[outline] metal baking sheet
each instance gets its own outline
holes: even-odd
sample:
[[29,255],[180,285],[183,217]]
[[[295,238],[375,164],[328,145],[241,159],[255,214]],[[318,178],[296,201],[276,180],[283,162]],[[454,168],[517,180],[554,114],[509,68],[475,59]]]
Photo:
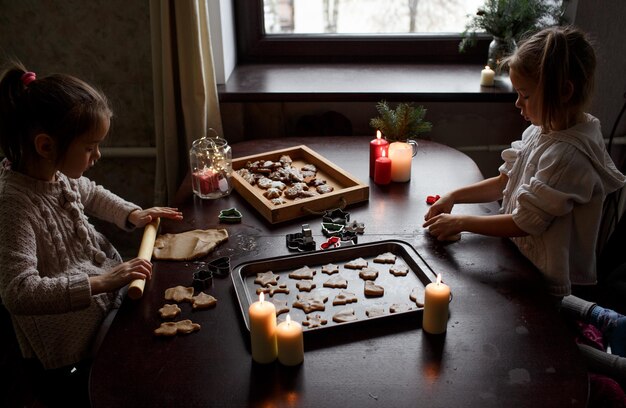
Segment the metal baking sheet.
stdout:
[[[302,323],[306,320],[306,312],[292,306],[298,294],[318,293],[328,297],[324,311],[314,311],[309,314],[318,313],[327,320],[327,324],[314,328],[303,327],[304,333],[360,322],[374,320],[387,317],[413,313],[420,313],[424,310],[409,299],[409,295],[414,287],[419,287],[423,291],[426,285],[431,282],[435,275],[431,269],[410,244],[399,240],[387,240],[373,243],[367,243],[349,247],[258,260],[237,265],[233,270],[232,278],[244,321],[249,331],[248,309],[251,303],[258,300],[257,290],[261,285],[254,283],[257,273],[272,271],[280,276],[278,283],[288,284],[289,294],[275,293],[272,297],[265,295],[266,300],[276,299],[287,300],[289,311],[278,316],[279,322],[285,319],[288,312],[292,320]],[[384,297],[366,297],[364,293],[364,280],[359,277],[359,270],[348,269],[343,265],[357,258],[362,258],[368,261],[368,266],[378,269],[379,274],[374,283],[384,287]],[[301,292],[296,288],[297,279],[289,278],[289,273],[305,265],[317,271],[313,280],[317,287],[310,292]],[[394,276],[389,271],[391,264],[374,263],[373,259],[387,251],[396,255],[396,263],[402,262],[408,266],[410,272],[405,276]],[[339,265],[339,272],[348,282],[348,289],[328,288],[322,284],[337,274],[329,275],[321,272],[321,267],[329,263]],[[333,316],[345,307],[354,309],[357,320],[349,322],[339,323],[333,321]],[[343,290],[353,293],[357,296],[357,302],[344,305],[333,305],[333,299]],[[372,307],[384,308],[384,313],[376,317],[368,317],[365,311]],[[411,307],[408,311],[390,313],[390,307],[395,304],[405,304]]]

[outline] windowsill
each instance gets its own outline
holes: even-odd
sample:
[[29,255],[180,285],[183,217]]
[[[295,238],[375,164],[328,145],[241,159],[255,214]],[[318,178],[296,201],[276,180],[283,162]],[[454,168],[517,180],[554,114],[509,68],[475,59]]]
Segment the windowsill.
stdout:
[[507,75],[496,79],[494,87],[480,87],[481,66],[458,64],[309,64],[252,64],[237,66],[226,83],[218,86],[220,102],[279,102],[342,101],[377,101],[383,99],[392,101],[441,102],[513,102],[516,97]]

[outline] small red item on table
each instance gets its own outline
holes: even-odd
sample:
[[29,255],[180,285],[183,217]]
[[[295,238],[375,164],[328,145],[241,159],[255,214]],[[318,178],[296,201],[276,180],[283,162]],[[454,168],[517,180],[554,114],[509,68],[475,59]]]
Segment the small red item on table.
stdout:
[[428,196],[427,197],[426,202],[428,205],[432,205],[433,204],[438,200],[440,199],[440,195],[433,195],[435,196],[430,195]]
[[375,165],[374,182],[377,184],[389,184],[391,181],[391,161],[386,155],[386,151],[383,151],[381,156],[376,160]]
[[370,142],[370,178],[375,178],[375,163],[377,159],[383,155],[383,151],[386,154],[389,145],[388,141],[382,138],[381,132],[377,129],[377,137]]
[[192,176],[195,180],[195,184],[199,185],[201,194],[209,194],[219,190],[219,174],[207,168],[193,172]]

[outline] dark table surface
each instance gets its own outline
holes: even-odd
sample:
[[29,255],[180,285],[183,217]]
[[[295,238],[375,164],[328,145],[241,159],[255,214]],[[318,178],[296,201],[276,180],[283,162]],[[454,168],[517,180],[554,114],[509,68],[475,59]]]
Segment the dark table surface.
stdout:
[[[154,262],[154,274],[140,300],[125,299],[95,359],[89,383],[93,407],[204,407],[208,406],[295,407],[582,407],[586,405],[588,390],[587,374],[572,337],[552,304],[538,273],[508,240],[464,233],[460,242],[438,243],[421,227],[427,207],[426,197],[483,179],[475,163],[463,153],[437,143],[420,140],[410,182],[379,187],[368,178],[368,137],[336,137],[328,138],[287,138],[249,141],[233,145],[234,158],[305,144],[371,187],[369,201],[347,207],[352,219],[366,224],[365,233],[359,237],[359,244],[395,238],[410,243],[435,272],[441,273],[453,292],[447,334],[429,337],[421,330],[421,316],[378,319],[373,323],[350,326],[349,330],[328,330],[305,336],[305,363],[292,369],[276,363],[260,366],[251,360],[249,337],[231,278],[216,278],[208,293],[219,299],[216,309],[192,312],[189,304],[182,304],[182,318],[189,318],[203,326],[199,332],[172,338],[155,337],[152,331],[162,323],[157,310],[164,305],[163,290],[176,285],[191,286],[191,275],[207,260],[230,255],[233,266],[249,261],[291,254],[285,245],[285,234],[300,232],[302,223],[310,223],[318,246],[325,239],[317,227],[322,217],[314,215],[276,225],[268,224],[237,192],[218,200],[202,200],[190,195],[190,186],[183,184],[179,196],[185,219],[180,224],[164,220],[160,232],[180,232],[191,229],[227,228],[229,240],[199,262]],[[498,203],[475,205],[457,205],[453,212],[477,214],[496,214]],[[219,210],[236,206],[244,215],[241,224],[218,224]]]

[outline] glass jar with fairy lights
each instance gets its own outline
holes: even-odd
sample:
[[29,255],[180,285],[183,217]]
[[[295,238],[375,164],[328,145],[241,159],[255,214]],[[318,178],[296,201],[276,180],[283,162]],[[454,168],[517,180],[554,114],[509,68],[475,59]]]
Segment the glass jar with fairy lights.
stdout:
[[205,199],[215,199],[229,195],[232,189],[231,179],[232,167],[232,153],[231,148],[228,143],[224,138],[220,137],[211,129],[213,136],[206,136],[194,141],[189,152],[192,186],[193,192],[199,197]]

